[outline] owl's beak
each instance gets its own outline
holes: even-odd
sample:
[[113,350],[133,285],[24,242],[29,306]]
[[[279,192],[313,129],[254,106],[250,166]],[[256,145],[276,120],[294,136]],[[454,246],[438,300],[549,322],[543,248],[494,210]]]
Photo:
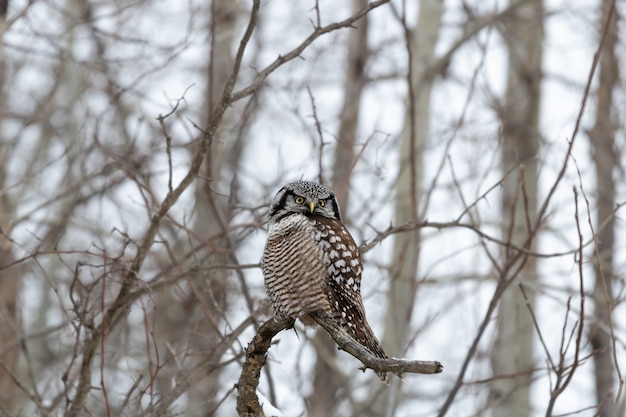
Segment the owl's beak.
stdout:
[[315,202],[313,201],[312,200],[309,204],[311,214],[312,212],[313,214],[315,207]]

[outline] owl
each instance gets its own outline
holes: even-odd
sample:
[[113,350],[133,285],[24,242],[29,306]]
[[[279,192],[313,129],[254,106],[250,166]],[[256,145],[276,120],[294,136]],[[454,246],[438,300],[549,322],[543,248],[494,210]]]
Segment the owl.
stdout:
[[[388,358],[367,321],[360,290],[362,268],[360,252],[352,236],[342,222],[339,207],[332,190],[316,182],[298,181],[285,185],[275,196],[270,206],[268,236],[262,259],[262,268],[265,280],[265,288],[277,318],[284,320],[300,319],[305,325],[316,324],[309,314],[315,311],[324,311],[338,322],[341,327],[357,341],[379,358]],[[382,371],[379,376],[384,382],[388,382],[388,375]]]

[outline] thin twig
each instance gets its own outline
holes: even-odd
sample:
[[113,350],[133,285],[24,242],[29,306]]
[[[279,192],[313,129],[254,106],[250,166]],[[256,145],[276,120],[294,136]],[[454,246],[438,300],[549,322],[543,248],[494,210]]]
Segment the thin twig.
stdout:
[[323,167],[323,163],[324,147],[325,145],[323,133],[320,121],[318,117],[316,104],[315,102],[315,98],[309,86],[306,87],[310,99],[312,114],[315,124],[316,130],[318,134],[319,138],[319,149],[318,170],[319,176],[317,181],[324,184],[324,179],[322,173],[324,172]]
[[247,28],[241,40],[236,54],[232,72],[226,82],[220,103],[213,111],[207,128],[204,133],[198,150],[187,173],[178,186],[168,193],[153,216],[129,268],[124,275],[121,287],[116,298],[103,315],[101,322],[94,329],[83,345],[83,355],[79,373],[79,378],[67,417],[75,417],[80,414],[88,394],[91,389],[92,362],[101,340],[115,325],[125,313],[132,299],[132,290],[138,279],[138,275],[149,252],[153,245],[161,223],[171,208],[178,200],[182,194],[196,179],[210,147],[211,142],[224,113],[232,102],[231,96],[239,71],[245,50],[256,26],[260,4],[260,0],[254,0]]
[[318,38],[323,35],[339,29],[351,27],[354,23],[372,10],[389,2],[391,0],[379,0],[370,3],[353,15],[341,21],[337,22],[321,27],[316,27],[311,35],[310,35],[295,48],[284,55],[280,55],[270,64],[258,73],[254,81],[248,86],[232,94],[231,103],[239,100],[253,94],[260,88],[267,77],[278,68],[284,64],[296,58],[312,43]]

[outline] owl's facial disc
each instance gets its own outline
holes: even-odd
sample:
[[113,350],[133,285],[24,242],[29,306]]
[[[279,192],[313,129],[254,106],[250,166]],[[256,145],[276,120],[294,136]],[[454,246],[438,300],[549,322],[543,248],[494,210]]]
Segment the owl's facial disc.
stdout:
[[297,181],[286,185],[277,193],[270,207],[270,218],[276,221],[291,213],[300,213],[307,216],[316,215],[320,215],[332,219],[341,220],[339,208],[331,189],[318,183],[307,181]]
[[325,208],[326,204],[326,199],[319,199],[317,200],[311,197],[295,196],[294,201],[299,207],[299,211],[307,215],[318,214],[328,216],[328,210]]

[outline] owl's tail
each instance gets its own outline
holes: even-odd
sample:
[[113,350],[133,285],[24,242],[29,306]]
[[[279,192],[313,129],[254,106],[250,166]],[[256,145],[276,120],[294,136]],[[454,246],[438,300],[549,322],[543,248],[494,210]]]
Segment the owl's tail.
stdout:
[[[363,317],[358,326],[354,326],[346,325],[344,328],[362,345],[368,349],[371,353],[380,358],[384,359],[388,359],[388,357],[373,331],[367,322],[364,317]],[[378,372],[376,373],[385,384],[389,385],[389,375],[385,372]]]
[[[371,329],[365,340],[365,346],[376,356],[384,359],[388,359],[387,355],[384,351],[381,345]],[[389,375],[385,372],[376,372],[377,376],[381,379],[381,381],[389,386]]]

